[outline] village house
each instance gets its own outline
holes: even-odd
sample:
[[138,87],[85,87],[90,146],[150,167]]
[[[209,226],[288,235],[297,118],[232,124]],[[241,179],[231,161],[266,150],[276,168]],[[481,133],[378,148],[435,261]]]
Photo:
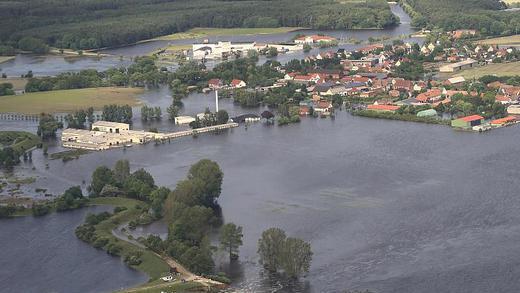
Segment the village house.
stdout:
[[343,74],[343,71],[339,70],[333,70],[321,69],[319,70],[313,70],[308,73],[311,75],[316,74],[320,76],[320,78],[329,79],[333,79],[337,80],[341,78]]
[[413,83],[412,81],[399,78],[394,78],[396,79],[392,79],[391,82],[392,89],[400,91],[411,92],[413,91]]
[[235,79],[233,79],[230,84],[230,87],[234,89],[237,89],[246,87],[247,85],[243,80]]
[[509,116],[502,118],[490,121],[491,126],[496,127],[500,127],[512,124],[518,122],[518,119],[514,116]]
[[208,86],[209,88],[214,90],[221,89],[223,87],[223,83],[222,80],[218,79],[210,79],[208,82]]
[[499,94],[500,93],[514,100],[516,100],[520,99],[520,86],[502,85],[499,90]]
[[453,90],[449,90],[443,89],[443,94],[447,99],[451,99],[454,95],[459,94],[463,94],[461,95],[467,96],[469,93],[467,91]]
[[462,117],[451,121],[451,126],[455,128],[467,129],[471,129],[472,127],[480,125],[483,123],[484,119],[482,116],[478,115],[472,115],[470,116]]
[[299,115],[301,116],[305,116],[310,115],[311,111],[311,107],[307,105],[300,105],[299,108]]
[[473,36],[477,35],[477,31],[472,29],[460,29],[452,32],[451,34],[454,39],[460,39],[464,37]]
[[358,60],[342,60],[341,63],[343,66],[345,70],[359,70],[359,68],[369,68],[376,65],[378,61],[378,59],[376,58],[372,58],[364,57]]
[[432,89],[422,93],[421,92],[418,96],[417,94],[416,100],[422,103],[434,103],[440,100],[442,96],[442,90],[440,89]]
[[376,51],[384,49],[384,45],[382,44],[372,44],[374,45],[369,45],[365,47],[360,48],[355,51],[360,52],[364,54],[368,54]]
[[391,112],[393,113],[397,111],[400,107],[401,106],[391,105],[386,105],[372,104],[367,106],[367,110],[369,110],[379,112]]
[[312,82],[316,83],[321,79],[319,75],[316,74],[312,75],[306,74],[308,75],[296,75],[294,76],[292,81],[296,83],[304,84],[308,84]]
[[501,104],[506,105],[518,102],[516,100],[515,102],[512,98],[505,95],[496,95],[495,100],[497,102]]
[[332,103],[331,102],[327,100],[322,99],[315,103],[314,106],[314,112],[320,115],[328,116],[332,113],[333,107]]

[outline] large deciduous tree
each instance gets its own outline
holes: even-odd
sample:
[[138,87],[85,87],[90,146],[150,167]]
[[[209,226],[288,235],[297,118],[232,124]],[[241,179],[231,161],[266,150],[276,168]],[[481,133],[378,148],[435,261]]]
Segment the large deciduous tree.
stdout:
[[308,272],[309,270],[312,259],[312,253],[310,244],[300,239],[294,238],[287,238],[285,232],[278,228],[270,228],[262,233],[262,235],[258,243],[258,253],[260,257],[260,262],[267,271],[274,273],[280,270],[289,278],[297,278],[303,274]]
[[203,159],[198,162],[191,167],[188,174],[188,179],[194,180],[201,185],[202,191],[201,200],[201,204],[210,207],[214,207],[216,200],[220,195],[221,191],[221,187],[223,179],[223,173],[217,163],[213,161],[207,159]]
[[260,259],[260,264],[262,264],[265,269],[271,272],[275,272],[279,269],[280,265],[280,256],[282,252],[283,246],[286,239],[286,234],[282,229],[276,228],[271,228],[266,230],[262,233],[261,237],[258,242],[258,252]]

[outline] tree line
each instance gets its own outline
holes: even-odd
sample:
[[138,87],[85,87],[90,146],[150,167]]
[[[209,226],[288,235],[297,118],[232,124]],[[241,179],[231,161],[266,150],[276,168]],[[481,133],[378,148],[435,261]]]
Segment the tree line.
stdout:
[[424,0],[400,0],[401,6],[412,16],[412,25],[419,27],[427,27],[429,28],[438,27],[448,31],[460,29],[474,29],[478,31],[483,35],[508,35],[520,33],[520,14],[514,11],[499,11],[507,7],[503,2],[494,0],[459,0],[455,1],[449,0],[440,0],[436,1]]
[[[79,50],[99,48],[128,44],[162,35],[185,31],[194,27],[213,27],[220,28],[243,27],[275,27],[286,26],[325,29],[383,28],[398,24],[398,19],[392,14],[385,0],[370,0],[359,2],[340,2],[333,0],[304,0],[300,1],[290,0],[268,1],[259,0],[247,1],[221,1],[217,0],[173,1],[159,0],[145,1],[95,0],[84,1],[74,0],[57,0],[37,2],[27,0],[4,2],[0,11],[0,46],[21,47],[19,41],[26,37],[38,38],[43,44],[61,48],[67,48]],[[36,46],[40,51],[46,47]]]

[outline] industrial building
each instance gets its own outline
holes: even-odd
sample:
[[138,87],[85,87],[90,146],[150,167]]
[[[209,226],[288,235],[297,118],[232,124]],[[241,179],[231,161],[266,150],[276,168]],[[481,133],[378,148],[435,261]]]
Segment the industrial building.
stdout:
[[439,70],[440,72],[449,73],[456,72],[465,69],[476,67],[479,63],[475,60],[469,58],[466,60],[455,63],[445,65],[440,67]]
[[[103,150],[120,147],[129,146],[135,144],[143,144],[155,139],[160,134],[142,131],[128,130],[129,124],[119,123],[117,124],[122,124],[117,127],[109,126],[109,125],[92,127],[96,130],[73,129],[69,128],[63,130],[61,140],[64,147],[92,150]],[[100,122],[107,123],[106,121],[98,121]]]
[[277,49],[277,51],[283,53],[291,51],[303,50],[303,46],[298,44],[259,44],[255,42],[249,43],[232,43],[228,41],[220,41],[216,43],[206,43],[194,44],[192,45],[193,59],[225,59],[232,56],[244,56],[249,50],[260,51],[273,47]]
[[129,124],[123,123],[104,121],[97,121],[92,124],[92,128],[93,130],[97,130],[102,132],[115,133],[119,133],[122,131],[127,131],[131,128],[129,128]]

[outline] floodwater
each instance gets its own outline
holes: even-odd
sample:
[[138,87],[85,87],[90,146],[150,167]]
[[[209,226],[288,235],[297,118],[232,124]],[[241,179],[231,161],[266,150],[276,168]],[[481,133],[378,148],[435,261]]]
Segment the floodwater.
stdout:
[[[515,126],[496,130],[483,134],[457,132],[445,126],[354,117],[341,110],[334,120],[306,118],[299,124],[281,127],[258,124],[233,129],[217,135],[213,134],[175,140],[170,144],[136,146],[131,148],[92,153],[70,162],[50,161],[35,153],[32,162],[17,168],[22,172],[39,177],[32,187],[46,187],[56,193],[73,184],[87,183],[91,173],[99,165],[113,166],[118,159],[128,159],[133,169],[144,168],[153,174],[158,185],[174,188],[176,183],[185,177],[190,165],[203,158],[209,158],[218,162],[225,174],[220,202],[226,222],[233,222],[244,227],[244,244],[240,252],[240,262],[230,268],[223,263],[217,268],[232,274],[235,286],[246,292],[335,292],[346,289],[368,289],[378,292],[520,292],[520,215],[519,180],[520,148],[516,139],[520,134],[520,128]],[[311,243],[314,254],[310,273],[299,282],[289,284],[263,275],[257,262],[256,245],[262,231],[270,227],[282,227],[290,236],[303,238]],[[213,95],[195,95],[184,100],[186,113],[193,114],[213,105]],[[9,263],[17,263],[20,254],[30,253],[31,247],[21,248],[14,243],[3,247],[1,256]],[[45,221],[25,220],[37,239],[46,242],[56,237],[51,233],[44,232]],[[16,283],[24,281],[27,275],[38,274],[46,263],[41,262],[9,280]],[[259,112],[263,109],[243,109],[223,100],[219,106],[233,113]],[[151,226],[138,229],[137,233],[165,233],[164,224],[157,223]],[[146,98],[160,106],[168,99],[159,90]],[[78,264],[78,258],[62,256],[56,253],[53,257],[66,264]],[[38,251],[43,255],[56,252],[54,246],[44,246]],[[2,229],[12,230],[13,221],[1,221]],[[78,224],[50,215],[51,219],[73,226]],[[90,282],[91,289],[103,291],[98,282]],[[97,252],[94,248],[85,247],[80,253]],[[95,259],[102,262],[108,258],[101,254]],[[161,122],[163,129],[173,128],[166,122]]]
[[[101,51],[114,56],[100,58],[82,57],[64,58],[60,56],[44,56],[18,55],[15,60],[0,64],[1,72],[16,77],[26,73],[31,69],[36,76],[56,75],[63,72],[72,71],[79,71],[85,69],[96,69],[102,71],[114,67],[129,66],[133,57],[145,55],[154,50],[172,44],[190,44],[203,41],[203,38],[168,41],[157,41],[149,42]],[[327,31],[309,30],[275,34],[263,34],[244,36],[217,36],[208,38],[210,42],[222,41],[270,43],[289,42],[297,33],[314,34],[322,33],[333,36],[341,40],[355,39],[361,41],[365,41],[371,38],[391,37],[392,38],[401,37],[406,41],[422,43],[422,39],[408,37],[416,31],[410,27],[410,18],[399,5],[390,5],[391,9],[401,20],[401,24],[392,28],[380,30],[369,29],[365,30],[337,30]],[[352,50],[364,45],[345,44],[335,48],[315,49],[307,53],[297,52],[280,55],[272,59],[284,63],[293,59],[302,59],[306,56],[341,48]],[[266,62],[266,57],[261,57],[260,63]],[[210,62],[207,67],[212,67],[215,62]],[[175,65],[170,69],[176,69]]]
[[[334,120],[306,118],[301,123],[282,127],[257,124],[193,138],[183,138],[158,146],[152,144],[89,154],[72,161],[48,160],[36,149],[32,160],[16,168],[15,175],[35,178],[35,182],[25,187],[24,192],[32,194],[36,188],[47,188],[49,193],[59,194],[72,185],[87,186],[92,172],[99,165],[113,166],[118,159],[128,159],[133,169],[144,168],[153,174],[158,185],[174,188],[176,183],[185,177],[190,165],[203,158],[209,158],[218,162],[225,174],[220,202],[225,220],[244,227],[244,240],[239,263],[230,267],[219,261],[218,270],[226,271],[233,277],[234,285],[246,292],[335,292],[348,289],[368,289],[378,292],[474,292],[520,292],[520,214],[519,183],[520,148],[516,139],[520,134],[520,127],[514,126],[481,134],[457,132],[443,126],[355,117],[340,111]],[[106,292],[147,281],[146,277],[124,266],[121,261],[76,240],[73,230],[82,222],[87,209],[37,218],[28,217],[0,221],[0,283],[0,292]],[[310,273],[298,283],[288,283],[262,274],[256,253],[257,241],[262,231],[270,227],[282,227],[289,236],[299,237],[311,243],[314,254]],[[214,107],[214,95],[194,94],[184,100],[183,113],[192,115]],[[165,109],[171,101],[168,89],[148,90],[142,98],[147,104]],[[156,127],[163,131],[179,129],[168,122],[143,123],[139,121],[139,112],[136,108],[134,127],[138,129]],[[244,113],[260,113],[263,109],[243,109],[226,100],[221,100],[219,108],[228,110],[232,116]],[[35,131],[36,124],[26,121],[0,121],[0,129],[23,129]],[[155,233],[164,235],[165,227],[160,222],[137,230],[139,234]],[[49,148],[50,153],[63,150],[58,144]],[[57,72],[70,69],[69,64],[53,69]]]
[[119,258],[107,255],[104,251],[95,249],[89,245],[77,239],[74,233],[75,227],[83,222],[86,214],[110,210],[108,207],[89,207],[78,211],[58,213],[38,218],[28,217],[22,217],[1,221],[0,240],[1,245],[0,256],[0,292],[10,293],[15,292],[52,292],[61,293],[112,292],[119,289],[137,285],[148,280],[147,276],[124,265]]

